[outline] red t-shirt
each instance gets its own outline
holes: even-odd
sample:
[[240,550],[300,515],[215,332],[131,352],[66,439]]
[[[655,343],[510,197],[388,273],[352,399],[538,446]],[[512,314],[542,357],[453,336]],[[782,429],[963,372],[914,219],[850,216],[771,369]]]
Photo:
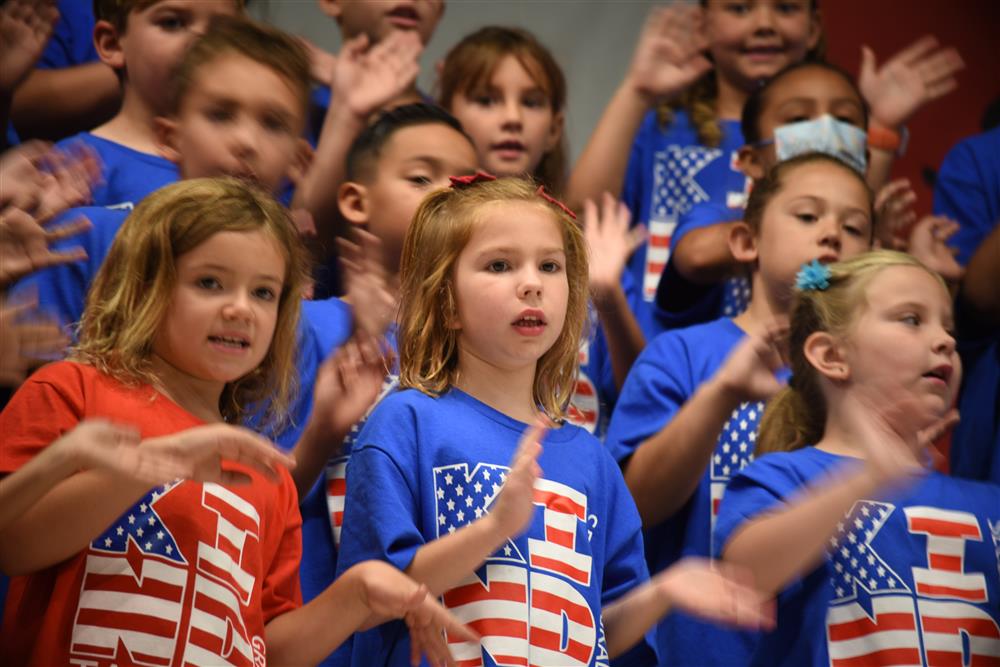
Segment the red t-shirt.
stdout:
[[[187,481],[155,488],[126,511],[84,550],[57,565],[31,575],[12,578],[0,630],[0,662],[4,665],[159,665],[200,664],[263,665],[265,660],[264,628],[267,621],[301,605],[298,570],[301,553],[301,522],[295,488],[287,471],[276,484],[248,468],[234,463],[230,468],[250,474],[251,484],[229,487]],[[91,367],[71,362],[57,362],[37,371],[18,391],[0,417],[0,473],[12,472],[84,418],[100,417],[137,426],[145,439],[195,427],[203,422],[147,385],[131,388]]]

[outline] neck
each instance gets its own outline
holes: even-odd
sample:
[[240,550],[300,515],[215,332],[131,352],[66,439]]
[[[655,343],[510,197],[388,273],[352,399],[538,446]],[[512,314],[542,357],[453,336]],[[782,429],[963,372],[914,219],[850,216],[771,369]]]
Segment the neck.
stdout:
[[156,114],[146,101],[142,100],[135,90],[126,86],[122,106],[118,113],[109,121],[93,130],[92,134],[123,145],[134,150],[155,155],[159,154],[157,138],[155,134],[153,121]]
[[744,312],[734,318],[734,322],[749,335],[762,335],[767,331],[768,327],[776,323],[786,323],[790,315],[791,303],[790,299],[778,290],[765,284],[759,271],[755,271],[752,280],[752,296],[747,308]]
[[220,382],[200,380],[185,373],[157,355],[152,356],[152,367],[157,379],[155,388],[174,402],[195,416],[206,422],[220,422],[224,420],[218,407],[225,384]]
[[538,420],[540,413],[534,402],[532,393],[536,364],[514,371],[496,367],[468,353],[460,348],[459,352],[458,375],[455,386],[483,403],[510,417],[522,422],[531,424]]
[[720,76],[716,69],[716,79],[718,94],[716,102],[716,115],[721,120],[737,120],[741,118],[744,104],[749,95],[746,90],[736,85],[724,77]]

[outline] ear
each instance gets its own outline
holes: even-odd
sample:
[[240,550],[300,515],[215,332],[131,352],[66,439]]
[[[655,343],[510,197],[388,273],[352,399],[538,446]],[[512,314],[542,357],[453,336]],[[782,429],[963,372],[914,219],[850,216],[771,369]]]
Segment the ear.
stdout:
[[840,341],[828,332],[819,331],[813,333],[806,339],[803,350],[805,358],[821,375],[834,382],[844,382],[851,378],[850,367],[847,361],[844,347]]
[[766,169],[757,148],[748,145],[744,145],[738,150],[737,159],[737,168],[746,176],[754,180],[760,179],[765,175]]
[[342,8],[341,3],[337,0],[316,0],[319,7],[323,13],[339,22],[342,12]]
[[735,259],[740,262],[746,264],[751,264],[757,261],[758,255],[755,236],[752,230],[748,224],[742,221],[738,221],[732,226],[729,236],[729,248]]
[[154,128],[157,147],[161,155],[168,160],[176,165],[180,166],[181,155],[177,141],[177,121],[173,118],[158,116],[154,118]]
[[367,224],[370,218],[370,203],[366,187],[356,182],[348,181],[341,184],[338,193],[338,207],[341,215],[352,224],[362,226]]
[[95,23],[93,34],[95,49],[101,61],[116,70],[123,70],[125,66],[125,60],[121,36],[117,28],[111,23],[105,20],[100,20]]
[[294,159],[288,168],[287,177],[294,185],[298,185],[310,167],[314,157],[314,150],[305,138],[299,138],[296,145]]
[[823,36],[823,29],[820,11],[816,6],[814,1],[810,19],[809,34],[807,44],[808,50],[812,50],[816,48]]
[[565,120],[565,115],[564,110],[554,114],[549,130],[548,136],[546,137],[545,152],[547,153],[553,150],[557,147],[562,136]]

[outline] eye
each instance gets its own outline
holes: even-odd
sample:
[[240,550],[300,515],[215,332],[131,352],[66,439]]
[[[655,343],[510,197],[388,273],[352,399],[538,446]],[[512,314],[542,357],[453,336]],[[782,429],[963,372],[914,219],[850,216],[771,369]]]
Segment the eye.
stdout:
[[493,104],[497,101],[497,96],[485,93],[479,93],[481,94],[476,94],[469,98],[472,103],[481,106],[489,106]]
[[161,29],[167,32],[175,32],[184,29],[188,23],[180,15],[170,14],[166,14],[157,18],[155,24]]
[[263,125],[268,131],[275,133],[286,133],[290,131],[290,125],[282,116],[270,115],[264,118]]
[[918,327],[921,323],[921,319],[919,315],[915,313],[906,313],[900,317],[900,322],[912,327]]
[[205,117],[210,121],[214,123],[223,123],[232,119],[233,115],[230,110],[216,107],[207,109],[204,113]]
[[278,293],[272,287],[259,287],[253,290],[253,296],[260,300],[270,302],[276,300],[278,297]]
[[510,264],[505,260],[495,260],[490,262],[487,266],[487,271],[495,273],[501,273],[510,270]]
[[222,286],[219,280],[210,276],[205,276],[197,279],[195,284],[201,289],[210,290],[218,290],[222,288]]
[[805,223],[810,223],[818,221],[818,216],[811,212],[799,212],[794,214],[797,219]]
[[556,273],[560,271],[562,267],[559,263],[553,260],[549,260],[541,263],[540,268],[541,271],[547,273]]
[[723,8],[725,12],[739,16],[745,15],[749,10],[749,3],[745,2],[727,2]]
[[791,15],[800,12],[803,8],[801,4],[790,2],[779,2],[776,7],[778,12],[785,15]]
[[415,174],[410,176],[404,177],[407,181],[414,185],[422,188],[430,185],[432,182],[431,178],[424,175]]
[[549,104],[548,98],[542,94],[535,94],[524,97],[521,102],[526,108],[539,109],[547,108]]

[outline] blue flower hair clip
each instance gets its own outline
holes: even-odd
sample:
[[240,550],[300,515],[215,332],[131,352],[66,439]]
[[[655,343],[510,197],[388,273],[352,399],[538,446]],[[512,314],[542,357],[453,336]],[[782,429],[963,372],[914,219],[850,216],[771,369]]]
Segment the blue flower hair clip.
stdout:
[[817,259],[811,262],[803,265],[796,277],[796,288],[801,291],[818,290],[820,291],[825,290],[829,287],[830,283],[831,272],[828,266],[821,264]]

